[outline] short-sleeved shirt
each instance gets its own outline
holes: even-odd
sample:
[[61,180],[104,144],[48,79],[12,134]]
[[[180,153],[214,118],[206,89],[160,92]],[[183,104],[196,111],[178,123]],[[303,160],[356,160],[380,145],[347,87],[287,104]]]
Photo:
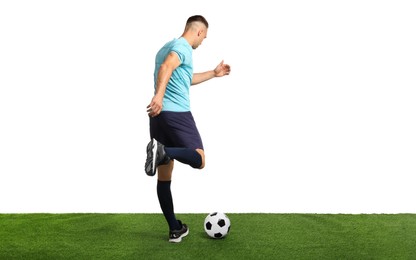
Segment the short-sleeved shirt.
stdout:
[[163,101],[163,107],[162,111],[185,112],[190,111],[190,106],[189,89],[191,85],[193,74],[192,48],[185,38],[181,37],[178,39],[174,39],[163,46],[156,55],[154,76],[155,88],[156,89],[157,76],[161,65],[169,53],[174,52],[178,55],[181,65],[174,70],[168,83],[166,89]]

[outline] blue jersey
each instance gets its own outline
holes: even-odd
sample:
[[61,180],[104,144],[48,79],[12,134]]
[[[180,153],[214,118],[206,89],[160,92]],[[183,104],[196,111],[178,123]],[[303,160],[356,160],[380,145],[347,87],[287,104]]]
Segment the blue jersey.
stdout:
[[159,71],[160,66],[170,52],[174,52],[179,56],[180,64],[173,72],[167,85],[163,101],[163,107],[162,111],[166,111],[183,112],[190,111],[190,107],[189,88],[190,88],[193,76],[192,48],[185,38],[181,38],[172,40],[164,45],[159,51],[156,56],[155,63],[154,80],[156,89],[157,76]]

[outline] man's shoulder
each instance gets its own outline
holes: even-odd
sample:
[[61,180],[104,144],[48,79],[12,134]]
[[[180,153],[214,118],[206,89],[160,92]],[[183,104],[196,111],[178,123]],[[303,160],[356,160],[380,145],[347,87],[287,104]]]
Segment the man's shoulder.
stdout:
[[191,51],[192,49],[188,42],[184,38],[180,37],[182,38],[175,39],[171,41],[170,42],[173,50],[175,48],[188,51]]
[[189,44],[183,37],[176,39],[176,38],[168,42],[161,48],[155,58],[161,62],[162,62],[170,52],[173,52],[177,54],[181,62],[181,63],[187,61],[187,60],[191,61],[192,53],[192,49]]

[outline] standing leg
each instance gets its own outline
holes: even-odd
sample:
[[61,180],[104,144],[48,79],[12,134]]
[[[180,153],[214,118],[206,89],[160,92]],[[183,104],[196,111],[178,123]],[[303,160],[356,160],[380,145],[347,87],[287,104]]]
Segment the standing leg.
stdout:
[[174,212],[173,201],[171,191],[171,183],[172,173],[174,165],[174,161],[172,159],[168,164],[164,165],[160,165],[158,168],[158,175],[157,192],[160,205],[163,213],[169,226],[170,230],[177,230],[181,228],[181,226],[177,220]]

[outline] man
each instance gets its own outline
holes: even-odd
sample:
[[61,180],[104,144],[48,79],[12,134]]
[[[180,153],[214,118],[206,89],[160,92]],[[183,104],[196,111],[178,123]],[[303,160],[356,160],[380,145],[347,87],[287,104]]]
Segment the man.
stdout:
[[192,51],[198,47],[207,36],[208,23],[203,16],[197,15],[188,18],[184,31],[180,38],[172,40],[164,45],[157,54],[154,74],[155,88],[154,96],[146,109],[150,119],[150,134],[151,140],[147,146],[147,156],[145,167],[146,175],[153,176],[158,172],[157,192],[160,205],[169,227],[169,242],[180,242],[189,232],[188,226],[175,218],[172,196],[170,188],[173,168],[175,160],[201,170],[205,165],[205,157],[202,141],[190,110],[189,87],[216,77],[221,77],[230,73],[230,66],[222,62],[213,70],[200,73],[193,73]]

